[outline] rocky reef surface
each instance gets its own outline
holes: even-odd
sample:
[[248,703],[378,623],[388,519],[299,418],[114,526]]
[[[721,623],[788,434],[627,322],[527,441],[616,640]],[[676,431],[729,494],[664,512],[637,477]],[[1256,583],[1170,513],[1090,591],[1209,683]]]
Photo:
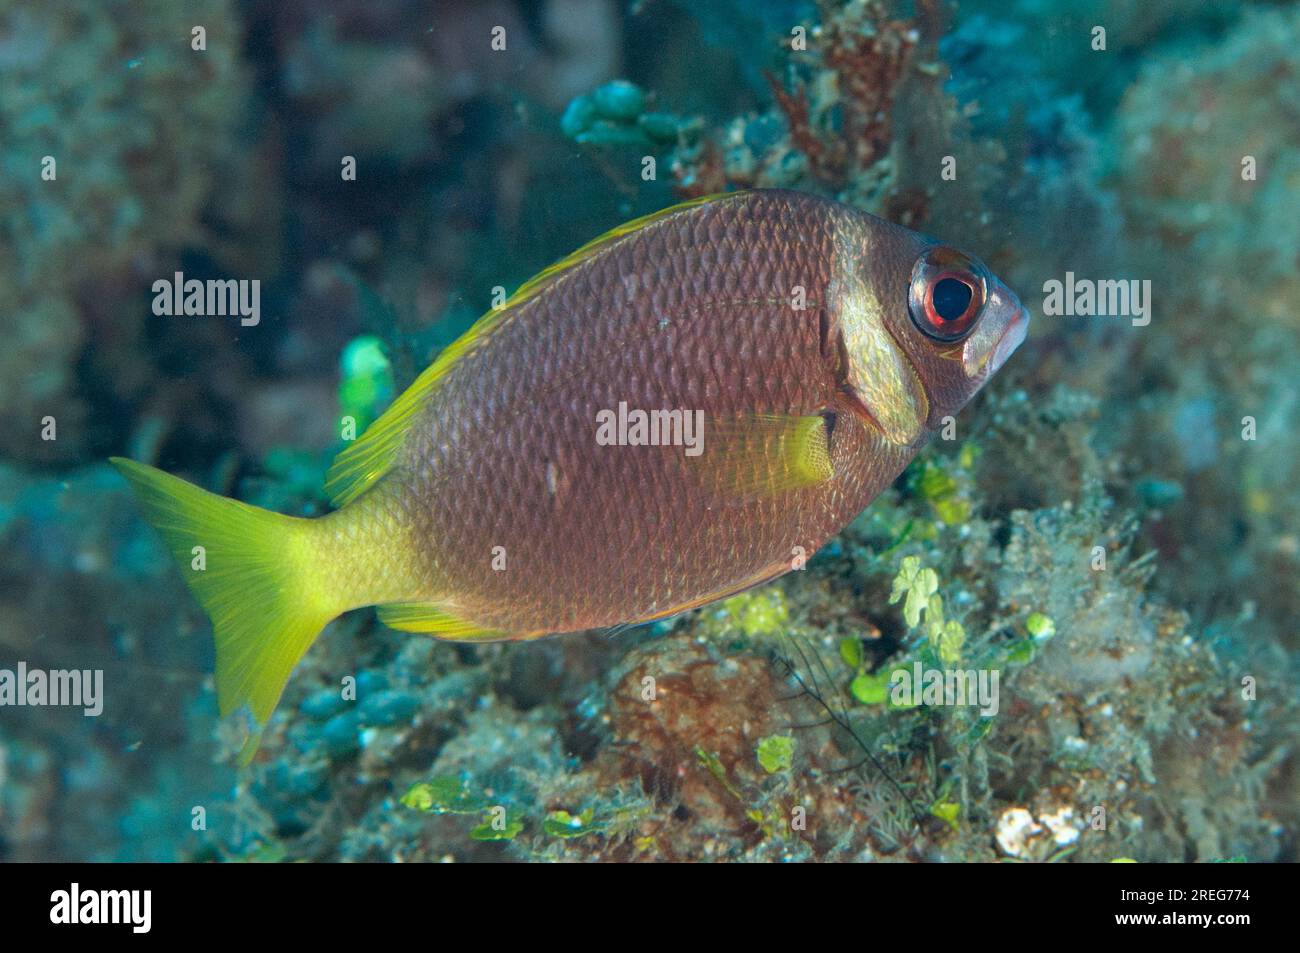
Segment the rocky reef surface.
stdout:
[[[622,4],[571,0],[372,4],[205,0],[170,3],[0,1],[0,390],[0,665],[103,670],[105,709],[0,708],[0,860],[1296,860],[1300,470],[1297,316],[1300,9],[1294,3],[966,1],[957,12],[937,0]],[[217,720],[208,625],[104,456],[121,452],[281,513],[318,515],[341,414],[368,420],[505,290],[606,228],[684,197],[753,185],[816,191],[980,252],[1035,313],[1030,339],[970,408],[873,506],[802,569],[762,588],[650,628],[507,645],[453,646],[385,629],[368,610],[336,620],[302,661],[250,769],[232,767],[243,725]],[[174,274],[262,281],[262,321],[153,315],[150,282]],[[919,664],[1000,674],[996,713],[898,699],[891,678]],[[1050,313],[1048,286],[1065,278],[1150,282],[1150,320]]]

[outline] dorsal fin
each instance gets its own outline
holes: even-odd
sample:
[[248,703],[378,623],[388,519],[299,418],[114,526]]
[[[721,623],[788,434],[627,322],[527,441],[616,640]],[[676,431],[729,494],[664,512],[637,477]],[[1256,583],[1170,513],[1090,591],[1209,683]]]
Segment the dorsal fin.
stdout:
[[482,344],[492,332],[512,314],[514,309],[538,293],[547,283],[587,260],[618,240],[684,210],[725,198],[733,198],[744,193],[735,192],[710,195],[693,199],[627,222],[603,234],[542,271],[519,287],[501,306],[487,313],[441,353],[365,432],[357,441],[337,455],[326,477],[325,489],[335,507],[341,507],[359,496],[389,471],[398,457],[411,419],[424,404],[427,397],[455,362]]

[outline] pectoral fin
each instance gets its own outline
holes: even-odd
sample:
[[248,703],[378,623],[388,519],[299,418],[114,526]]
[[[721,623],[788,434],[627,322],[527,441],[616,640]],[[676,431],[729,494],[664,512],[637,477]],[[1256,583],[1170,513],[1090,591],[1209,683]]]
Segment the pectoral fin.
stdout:
[[826,418],[820,415],[801,416],[760,414],[750,414],[733,417],[706,418],[701,454],[688,459],[693,472],[702,483],[718,493],[740,499],[746,499],[820,485],[834,476],[830,453],[830,427]]

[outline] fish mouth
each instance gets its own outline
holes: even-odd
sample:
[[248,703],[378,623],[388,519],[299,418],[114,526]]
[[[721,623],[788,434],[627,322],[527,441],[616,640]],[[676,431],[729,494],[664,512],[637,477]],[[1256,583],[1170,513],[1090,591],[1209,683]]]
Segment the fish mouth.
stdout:
[[994,277],[989,284],[989,292],[985,305],[987,312],[973,334],[967,338],[962,357],[970,383],[981,386],[998,371],[1009,357],[1023,342],[1027,335],[1030,316],[1016,294]]
[[1018,306],[1015,312],[995,344],[989,364],[990,374],[995,373],[1024,341],[1027,335],[1030,318],[1028,311],[1022,306]]

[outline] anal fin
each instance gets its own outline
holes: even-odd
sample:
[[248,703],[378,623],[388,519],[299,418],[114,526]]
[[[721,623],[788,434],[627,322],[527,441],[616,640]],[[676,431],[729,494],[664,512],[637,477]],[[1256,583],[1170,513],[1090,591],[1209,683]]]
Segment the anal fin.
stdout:
[[476,642],[499,641],[518,639],[521,635],[495,630],[491,630],[457,617],[438,604],[430,603],[394,603],[377,606],[378,619],[390,628],[402,631],[425,633],[442,640]]

